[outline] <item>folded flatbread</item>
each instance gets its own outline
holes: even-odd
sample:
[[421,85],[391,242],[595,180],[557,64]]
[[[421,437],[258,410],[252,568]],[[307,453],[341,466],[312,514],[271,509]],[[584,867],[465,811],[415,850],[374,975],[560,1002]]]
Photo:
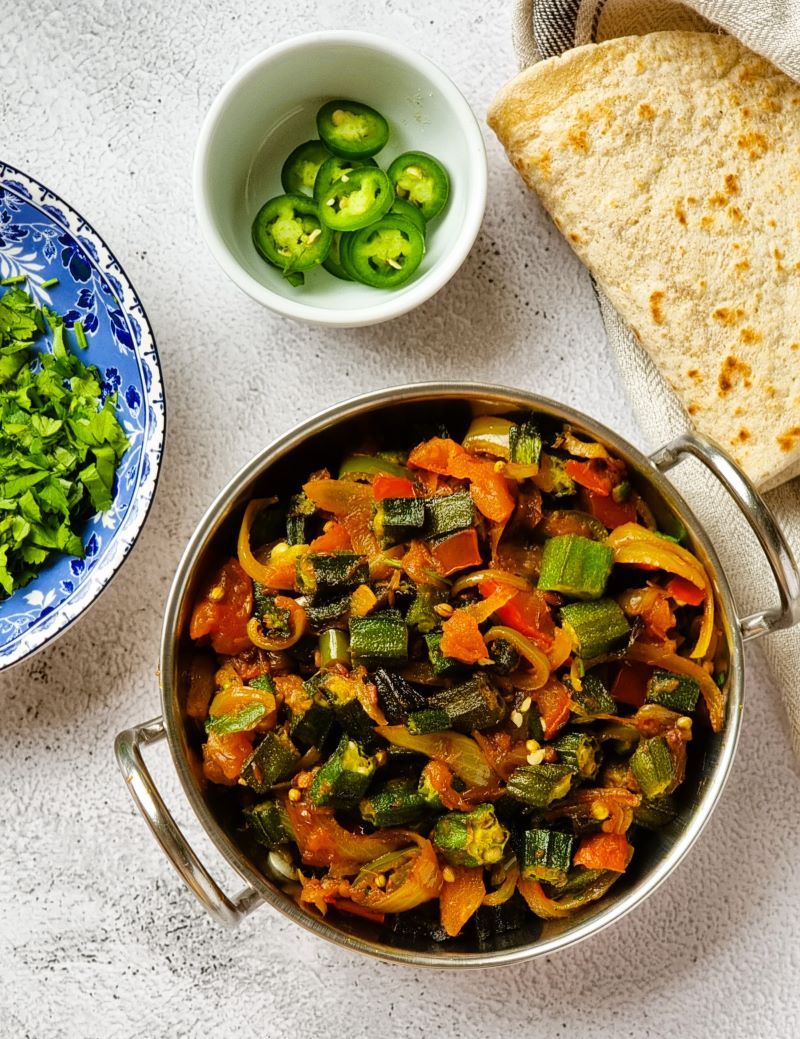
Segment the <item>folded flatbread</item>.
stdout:
[[800,472],[800,86],[732,37],[677,31],[622,38],[578,48],[533,66],[502,88],[487,117],[511,160],[679,396],[698,429],[723,445],[761,487],[769,487]]

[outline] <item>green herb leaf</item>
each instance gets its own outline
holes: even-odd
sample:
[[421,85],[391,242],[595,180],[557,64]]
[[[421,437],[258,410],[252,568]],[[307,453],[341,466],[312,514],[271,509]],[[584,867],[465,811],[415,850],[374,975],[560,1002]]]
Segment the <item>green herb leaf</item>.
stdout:
[[235,712],[210,718],[206,722],[206,730],[209,734],[213,733],[220,735],[250,730],[256,725],[266,712],[266,707],[262,704],[256,703],[242,708]]
[[9,594],[29,581],[54,552],[84,555],[79,530],[90,514],[110,508],[116,469],[129,444],[116,415],[116,397],[103,399],[99,371],[85,364],[68,348],[63,321],[59,315],[34,303],[23,288],[12,287],[0,295],[0,596]]

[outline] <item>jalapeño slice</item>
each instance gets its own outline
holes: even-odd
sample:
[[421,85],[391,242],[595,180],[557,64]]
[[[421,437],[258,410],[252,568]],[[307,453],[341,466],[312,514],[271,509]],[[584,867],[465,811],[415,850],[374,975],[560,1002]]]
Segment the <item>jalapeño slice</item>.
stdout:
[[397,196],[418,207],[425,220],[429,221],[441,212],[447,201],[449,193],[449,177],[443,166],[432,156],[423,152],[414,151],[402,154],[395,159],[388,168],[388,175],[394,186]]
[[395,197],[391,183],[386,173],[376,167],[362,167],[342,176],[319,197],[319,215],[324,224],[335,230],[352,231],[366,227],[382,217],[390,209]]
[[330,273],[341,280],[352,281],[352,279],[343,266],[340,253],[342,241],[343,233],[338,231],[333,233],[333,238],[330,249],[326,258],[323,262],[323,267]]
[[282,270],[292,284],[298,283],[295,275],[321,264],[328,254],[332,239],[332,231],[320,221],[316,203],[311,199],[301,195],[287,194],[270,199],[259,211],[254,221],[252,232],[254,245],[259,253],[266,261]]
[[343,176],[348,177],[354,170],[366,166],[377,167],[377,163],[372,158],[360,159],[347,159],[340,156],[333,156],[325,161],[319,168],[314,185],[313,194],[317,202],[329,190],[332,185],[340,180]]
[[317,174],[321,165],[331,157],[331,153],[320,140],[310,140],[300,145],[292,151],[286,160],[281,171],[281,181],[284,191],[291,194],[305,194],[312,195]]
[[409,221],[395,214],[387,214],[379,221],[352,234],[344,236],[340,245],[340,255],[343,266],[351,278],[371,287],[382,288],[396,288],[406,283],[420,265],[425,252],[425,242],[422,233]]
[[396,197],[389,211],[391,213],[402,217],[412,223],[425,237],[426,231],[426,222],[419,208],[405,199]]
[[319,111],[316,119],[319,136],[333,153],[346,157],[363,158],[374,155],[386,144],[389,134],[389,128],[386,119],[373,108],[358,102],[346,100],[334,100],[326,103]]

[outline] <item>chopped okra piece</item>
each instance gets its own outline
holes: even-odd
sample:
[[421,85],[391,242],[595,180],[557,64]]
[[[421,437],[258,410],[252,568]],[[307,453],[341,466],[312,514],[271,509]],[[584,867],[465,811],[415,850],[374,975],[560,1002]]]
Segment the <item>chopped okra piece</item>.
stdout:
[[412,498],[387,498],[376,504],[372,524],[374,532],[383,548],[387,548],[417,536],[425,521],[425,507],[422,499]]
[[378,704],[384,713],[389,724],[403,724],[411,712],[423,710],[426,706],[427,701],[421,693],[400,676],[383,668],[379,668],[373,673],[372,678],[377,690]]
[[309,537],[311,520],[316,512],[316,507],[304,492],[300,492],[290,499],[286,517],[286,540],[290,546],[308,543]]
[[293,740],[302,747],[321,746],[334,721],[334,713],[322,692],[320,686],[322,676],[318,674],[303,683],[304,696],[293,700],[291,707],[290,734]]
[[509,833],[497,819],[491,804],[481,804],[468,813],[452,812],[440,818],[432,831],[431,841],[450,865],[472,867],[491,865],[502,859]]
[[569,765],[543,763],[537,765],[517,767],[509,778],[506,789],[507,794],[533,807],[544,808],[553,802],[562,798],[569,792],[575,773]]
[[448,597],[448,592],[431,585],[418,585],[415,598],[406,613],[406,624],[424,635],[430,633],[441,624],[441,618],[435,611],[436,606],[447,601]]
[[609,546],[587,538],[572,534],[553,537],[545,542],[538,585],[539,590],[558,592],[572,598],[583,600],[596,600],[602,596],[613,565],[614,550]]
[[690,677],[677,675],[661,669],[656,669],[648,681],[646,695],[646,702],[659,704],[671,710],[683,713],[689,713],[695,709],[700,692],[698,683]]
[[616,710],[616,704],[602,680],[594,672],[589,672],[582,677],[580,692],[575,688],[570,689],[571,711],[575,716],[574,722],[584,722],[603,714],[614,714]]
[[284,805],[278,801],[268,800],[249,809],[244,812],[248,828],[258,842],[266,847],[271,849],[294,839],[288,815]]
[[673,795],[669,794],[649,799],[644,797],[638,807],[634,808],[634,823],[648,830],[657,830],[671,822],[677,814],[677,804]]
[[580,777],[591,779],[598,773],[601,757],[601,751],[599,741],[593,737],[584,733],[574,732],[567,732],[556,741],[555,748],[559,755],[560,763],[570,766]]
[[465,681],[448,689],[440,689],[428,697],[428,706],[444,711],[449,718],[449,727],[464,733],[490,728],[502,722],[507,712],[506,705],[498,689],[487,675],[478,672]]
[[309,796],[313,804],[321,806],[345,807],[357,803],[364,795],[375,771],[376,765],[374,758],[366,754],[356,741],[344,735],[335,751],[317,772],[309,790]]
[[475,509],[473,501],[469,493],[465,491],[458,491],[452,494],[436,496],[424,500],[426,519],[425,518],[424,534],[426,538],[436,538],[472,527],[475,516]]
[[666,740],[661,735],[640,741],[630,760],[630,766],[645,798],[652,799],[673,792],[677,779],[675,763]]
[[415,735],[420,735],[428,733],[445,731],[451,727],[450,717],[446,710],[439,708],[427,708],[412,712],[408,716],[407,725],[409,732]]
[[244,763],[241,773],[241,780],[258,793],[266,793],[276,783],[293,776],[300,758],[300,754],[287,733],[282,730],[275,730],[266,733],[263,739]]
[[360,802],[359,809],[363,818],[375,827],[406,826],[418,822],[429,812],[429,805],[417,789],[417,784],[403,779],[388,781],[384,786],[370,794]]
[[354,662],[361,663],[368,667],[380,664],[393,664],[404,663],[408,658],[408,629],[402,616],[398,610],[390,609],[373,613],[364,617],[351,617],[349,622],[351,655]]
[[584,660],[590,660],[610,651],[630,634],[630,626],[621,608],[614,599],[602,599],[597,601],[574,603],[563,606],[561,610],[562,625],[571,637],[577,653]]
[[441,651],[440,645],[442,638],[442,632],[431,632],[425,636],[429,659],[434,674],[438,677],[445,677],[457,674],[465,670],[465,665],[459,660],[444,655]]
[[375,745],[377,738],[374,728],[374,723],[364,708],[359,697],[361,677],[334,672],[330,672],[321,679],[321,690],[332,710],[336,721],[346,734],[370,749]]
[[522,423],[511,427],[509,435],[510,458],[512,462],[524,465],[538,465],[542,449],[542,439],[535,424],[530,419]]
[[522,876],[547,882],[558,886],[566,882],[567,875],[571,867],[575,838],[570,834],[558,831],[545,829],[524,830],[518,842],[517,858]]
[[349,552],[322,552],[303,555],[298,559],[296,569],[299,588],[305,595],[327,597],[335,595],[340,596],[353,590],[360,584],[368,580],[369,574],[368,564],[365,557]]

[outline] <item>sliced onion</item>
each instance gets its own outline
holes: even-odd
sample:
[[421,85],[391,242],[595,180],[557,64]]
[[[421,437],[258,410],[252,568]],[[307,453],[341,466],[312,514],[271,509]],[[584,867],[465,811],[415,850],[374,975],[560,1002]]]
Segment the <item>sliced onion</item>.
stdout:
[[246,573],[254,580],[262,584],[268,584],[271,576],[269,567],[257,560],[252,551],[251,544],[251,528],[257,514],[264,508],[277,502],[276,498],[250,500],[245,510],[238,535],[237,552],[239,562]]
[[609,535],[607,542],[614,550],[614,562],[652,565],[685,578],[705,593],[701,626],[696,644],[690,653],[693,658],[702,658],[707,654],[713,633],[714,617],[714,601],[713,588],[704,568],[697,558],[681,546],[667,541],[638,524],[628,523],[617,528]]
[[546,654],[527,637],[514,629],[506,626],[499,625],[491,627],[484,637],[487,644],[500,638],[512,645],[522,657],[530,663],[533,671],[533,677],[526,688],[535,689],[545,685],[550,676],[551,670],[550,662]]
[[611,871],[602,871],[581,891],[565,895],[557,899],[549,898],[538,881],[520,876],[517,883],[517,888],[533,913],[542,919],[563,919],[578,909],[602,897],[622,874]]
[[[365,865],[351,884],[349,895],[353,902],[384,913],[404,912],[437,897],[442,887],[443,880],[436,854],[429,840],[411,834],[419,846],[403,849],[383,856]],[[381,887],[377,882],[379,877],[384,878]]]
[[566,662],[573,650],[572,640],[568,633],[562,627],[556,627],[552,645],[547,652],[547,656],[552,670],[556,670]]
[[717,684],[705,669],[692,661],[653,644],[634,642],[627,650],[625,655],[628,659],[662,668],[673,673],[690,677],[698,683],[707,708],[712,728],[715,732],[719,732],[723,726],[725,710],[725,696]]
[[278,608],[290,610],[291,634],[287,637],[277,637],[271,638],[263,634],[260,622],[257,617],[252,617],[247,623],[247,634],[253,644],[259,648],[270,651],[281,651],[289,648],[299,641],[307,629],[308,621],[306,612],[300,604],[291,598],[283,596],[278,596],[275,601]]
[[562,448],[570,454],[574,456],[588,459],[599,458],[608,459],[610,455],[605,447],[596,441],[584,441],[577,438],[569,429],[565,429],[559,439],[558,446]]
[[444,761],[457,776],[470,786],[483,787],[491,784],[494,777],[493,772],[476,742],[468,736],[448,730],[443,732],[420,735],[412,735],[402,724],[393,726],[378,726],[375,731],[393,745],[418,752],[432,759]]
[[487,906],[498,906],[504,904],[513,896],[519,876],[519,869],[515,858],[508,867],[506,871],[505,877],[501,885],[485,895],[482,901],[482,905]]
[[452,594],[456,595],[468,588],[479,585],[485,581],[491,581],[526,591],[531,591],[533,586],[529,580],[516,574],[499,569],[492,568],[481,570],[475,570],[459,578],[452,586]]
[[484,415],[476,417],[470,425],[462,445],[464,449],[472,453],[484,453],[500,459],[506,459],[510,458],[509,436],[514,424],[510,420],[495,416]]

